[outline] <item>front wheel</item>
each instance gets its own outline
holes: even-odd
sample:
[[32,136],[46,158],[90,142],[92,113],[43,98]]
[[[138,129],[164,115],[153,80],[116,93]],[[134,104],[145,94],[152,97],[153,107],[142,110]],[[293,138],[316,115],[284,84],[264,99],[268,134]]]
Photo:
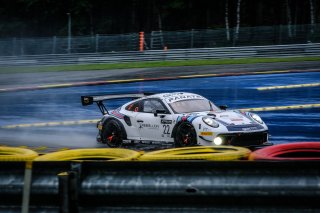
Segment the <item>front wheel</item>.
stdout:
[[107,144],[107,146],[112,148],[119,147],[122,145],[123,141],[122,133],[122,129],[118,122],[115,120],[110,120],[109,122],[108,120],[104,126],[102,133],[102,142],[106,144]]
[[182,147],[193,146],[197,145],[197,137],[196,132],[192,124],[185,122],[187,123],[182,123],[177,127],[177,131],[175,137],[174,136],[175,147]]

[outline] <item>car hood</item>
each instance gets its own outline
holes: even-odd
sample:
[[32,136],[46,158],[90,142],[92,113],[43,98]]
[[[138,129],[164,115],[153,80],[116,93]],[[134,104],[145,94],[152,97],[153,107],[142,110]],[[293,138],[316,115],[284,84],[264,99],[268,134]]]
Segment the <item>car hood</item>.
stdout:
[[225,126],[226,129],[231,132],[238,131],[255,131],[266,130],[267,128],[265,124],[259,124],[253,120],[247,112],[243,113],[239,111],[235,110],[223,110],[219,111],[201,112],[180,115],[176,121],[185,120],[192,122],[195,120],[200,121],[196,118],[199,118],[207,116],[214,118],[220,125]]
[[204,117],[208,116],[213,118],[220,123],[226,126],[233,125],[241,125],[258,124],[252,119],[251,119],[247,113],[241,113],[240,111],[232,110],[222,110],[220,111],[200,112],[188,114],[183,114],[182,117],[183,120],[183,117],[189,121],[191,121],[198,117]]
[[226,110],[228,111],[219,111],[211,112],[207,113],[208,116],[213,117],[219,122],[225,125],[225,126],[234,125],[243,125],[256,124],[256,122],[255,122],[245,114],[243,114],[237,111],[231,111]]

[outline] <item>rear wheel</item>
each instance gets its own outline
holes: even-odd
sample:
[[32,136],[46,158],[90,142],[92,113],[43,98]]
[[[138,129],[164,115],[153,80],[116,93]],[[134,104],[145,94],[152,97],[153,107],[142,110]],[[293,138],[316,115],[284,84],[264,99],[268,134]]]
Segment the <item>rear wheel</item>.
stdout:
[[110,147],[112,148],[121,146],[123,142],[123,138],[122,136],[123,134],[122,129],[119,123],[115,120],[110,120],[105,123],[102,133],[102,142],[106,144]]
[[177,131],[174,139],[175,145],[176,147],[180,147],[193,146],[197,145],[197,137],[196,132],[192,124],[185,122],[186,123],[182,123],[177,127]]

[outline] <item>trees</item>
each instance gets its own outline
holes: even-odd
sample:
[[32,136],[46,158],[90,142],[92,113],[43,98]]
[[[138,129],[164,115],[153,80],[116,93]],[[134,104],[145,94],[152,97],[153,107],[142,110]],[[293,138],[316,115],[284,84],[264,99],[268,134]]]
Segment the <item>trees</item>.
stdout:
[[314,7],[313,0],[309,0],[310,10],[310,21],[311,29],[310,27],[311,31],[311,34],[315,33],[314,32],[315,18]]
[[236,42],[237,41],[239,36],[240,22],[240,14],[241,4],[241,0],[237,0],[237,7],[236,18],[237,16],[236,21],[236,26],[233,39],[233,46],[235,46]]
[[[314,26],[319,18],[319,12],[320,0],[310,0],[306,1],[294,0],[281,0],[277,1],[261,0],[257,1],[249,0],[203,0],[199,1],[195,0],[84,0],[67,0],[63,1],[49,0],[0,0],[0,36],[5,37],[54,36],[52,35],[63,36],[67,35],[67,17],[66,13],[71,13],[72,17],[72,35],[83,35],[125,33],[142,31],[149,32],[155,30],[183,30],[225,27],[227,40],[236,41],[239,34],[240,26],[286,25],[301,24],[311,24],[310,32],[314,32]],[[288,33],[291,35],[295,32],[295,29],[289,29]],[[231,36],[231,28],[235,28],[235,33]]]

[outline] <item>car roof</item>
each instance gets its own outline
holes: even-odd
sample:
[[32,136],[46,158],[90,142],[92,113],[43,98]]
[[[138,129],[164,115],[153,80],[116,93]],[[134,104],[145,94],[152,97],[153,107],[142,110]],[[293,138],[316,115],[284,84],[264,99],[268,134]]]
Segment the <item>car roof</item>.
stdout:
[[201,99],[205,100],[207,99],[202,96],[197,94],[185,92],[175,92],[171,93],[161,93],[149,96],[146,98],[159,98],[165,102],[168,103],[172,103],[183,100],[188,100]]

